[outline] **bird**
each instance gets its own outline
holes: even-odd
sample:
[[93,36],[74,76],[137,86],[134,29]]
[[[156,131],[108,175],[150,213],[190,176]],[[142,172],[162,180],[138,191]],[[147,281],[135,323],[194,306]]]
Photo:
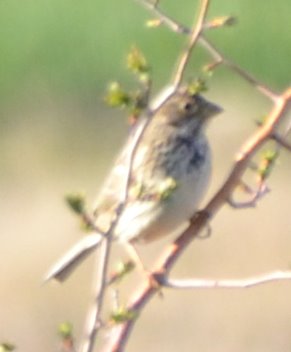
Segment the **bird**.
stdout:
[[[112,235],[113,239],[121,243],[134,245],[152,242],[176,232],[180,228],[186,225],[197,210],[201,200],[208,188],[211,172],[211,150],[204,130],[210,118],[222,112],[222,108],[218,105],[209,101],[199,93],[191,93],[187,86],[183,86],[172,93],[154,112],[149,121],[145,115],[139,119],[114,164],[99,194],[94,210],[94,222],[100,233],[96,232],[88,235],[83,238],[66,253],[47,273],[45,280],[55,279],[61,282],[65,281],[79,264],[92,252],[96,249],[110,228],[113,220],[117,216],[117,220]],[[121,213],[117,215],[116,211],[123,200],[126,180],[130,166],[130,175],[127,186],[127,200]],[[132,148],[137,132],[144,129],[132,155]]]

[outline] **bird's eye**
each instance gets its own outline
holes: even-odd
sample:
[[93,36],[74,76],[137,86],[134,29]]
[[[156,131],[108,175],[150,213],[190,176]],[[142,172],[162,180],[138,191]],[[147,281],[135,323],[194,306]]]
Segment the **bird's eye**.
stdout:
[[191,115],[196,113],[198,109],[198,106],[195,100],[192,99],[192,101],[187,100],[189,101],[184,102],[183,107],[183,111],[188,114],[192,114]]
[[193,104],[192,104],[188,102],[188,104],[187,102],[184,106],[184,110],[187,111],[191,111],[192,107],[193,109]]

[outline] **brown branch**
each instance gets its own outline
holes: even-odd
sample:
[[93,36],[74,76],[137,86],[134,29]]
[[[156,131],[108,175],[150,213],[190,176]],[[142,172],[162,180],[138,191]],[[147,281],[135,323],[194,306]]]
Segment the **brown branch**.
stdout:
[[196,24],[193,28],[193,29],[190,33],[190,37],[187,48],[185,50],[182,54],[178,63],[177,70],[176,68],[175,73],[172,81],[174,87],[178,87],[182,81],[184,73],[193,50],[196,44],[203,29],[203,27],[209,5],[209,0],[201,0],[200,10]]
[[251,193],[251,197],[247,201],[239,202],[233,199],[232,194],[228,200],[228,204],[235,209],[252,208],[256,206],[258,201],[262,199],[270,190],[264,181],[261,181],[258,186],[258,188],[256,191],[252,191]]
[[200,39],[201,45],[209,52],[214,59],[216,64],[223,64],[231,70],[235,72],[253,86],[264,95],[271,99],[272,101],[276,101],[278,95],[268,87],[257,80],[251,75],[249,73],[233,62],[225,57],[225,55],[220,52],[211,42],[202,35],[201,34]]
[[[220,51],[207,39],[205,37],[202,30],[208,28],[202,27],[197,35],[200,44],[206,49],[213,58],[215,62],[213,66],[217,66],[223,64],[231,70],[240,76],[244,79],[249,83],[257,88],[261,93],[269,98],[274,102],[277,98],[277,94],[268,87],[257,80],[251,75],[246,71],[236,64],[230,60]],[[156,16],[161,20],[161,22],[173,31],[180,34],[193,35],[193,33],[190,28],[187,27],[177,21],[173,19],[162,11],[158,6],[158,5],[147,0],[137,0],[152,12]]]
[[[158,279],[162,276],[167,276],[180,256],[192,241],[207,224],[209,220],[209,216],[214,216],[226,202],[239,182],[251,159],[258,150],[271,137],[280,121],[281,121],[288,109],[291,102],[291,88],[289,88],[278,98],[264,125],[261,126],[258,130],[242,147],[231,172],[226,181],[210,201],[204,210],[193,217],[190,226],[171,244],[166,248],[154,266],[153,271],[153,275]],[[152,282],[143,282],[131,298],[128,305],[127,310],[133,311],[137,317],[141,311],[154,295],[159,291],[159,287],[152,285]],[[132,319],[116,327],[110,340],[104,351],[108,352],[119,351],[123,351],[127,341],[137,319]]]
[[155,15],[159,18],[161,22],[171,29],[172,31],[183,34],[190,34],[191,30],[188,27],[184,26],[176,21],[166,14],[158,7],[158,3],[156,2],[151,2],[147,0],[136,0],[137,2],[141,4],[148,9]]
[[79,350],[81,352],[91,352],[93,351],[97,335],[102,325],[101,322],[101,316],[103,305],[107,280],[108,265],[111,246],[111,237],[110,235],[102,240],[100,253],[100,257],[98,261],[99,269],[99,273],[97,276],[97,280],[94,276],[93,282],[94,288],[93,286],[94,294],[94,299],[92,305],[88,311],[87,318],[83,340],[81,346]]

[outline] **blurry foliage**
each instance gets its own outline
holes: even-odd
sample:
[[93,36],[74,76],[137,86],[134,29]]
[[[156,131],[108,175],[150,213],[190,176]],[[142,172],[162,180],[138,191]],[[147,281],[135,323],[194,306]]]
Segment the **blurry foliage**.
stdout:
[[9,343],[3,343],[1,344],[0,345],[0,352],[8,352],[13,351],[15,350],[15,346],[13,344]]
[[[40,86],[62,95],[74,94],[95,97],[103,89],[105,82],[119,75],[125,75],[120,68],[120,63],[130,44],[139,43],[148,58],[154,65],[154,74],[157,81],[166,79],[174,62],[182,41],[179,36],[162,27],[152,29],[146,28],[146,21],[153,17],[133,0],[119,1],[86,0],[81,2],[64,0],[38,1],[27,0],[23,2],[12,0],[0,2],[0,21],[1,25],[0,38],[0,101],[17,99],[22,92],[29,88],[36,89]],[[223,15],[237,15],[239,23],[235,28],[225,29],[209,33],[209,36],[215,38],[215,43],[239,63],[260,78],[279,87],[287,83],[286,72],[291,54],[291,23],[289,19],[290,9],[290,0],[281,0],[277,2],[254,2],[250,0],[220,0],[212,3],[209,17]],[[161,3],[164,9],[186,24],[190,24],[193,18],[193,0],[183,0],[183,6],[175,0],[168,0]],[[194,62],[199,66],[199,53]]]

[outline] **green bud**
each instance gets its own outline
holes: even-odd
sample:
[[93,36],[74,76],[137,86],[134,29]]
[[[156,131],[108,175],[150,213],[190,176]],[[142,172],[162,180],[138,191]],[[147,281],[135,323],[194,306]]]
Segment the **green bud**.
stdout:
[[146,26],[150,28],[155,28],[159,27],[162,23],[163,22],[159,19],[151,19],[146,22]]
[[111,285],[117,282],[122,281],[120,280],[129,273],[135,268],[135,265],[133,261],[129,260],[125,262],[120,262],[117,264],[117,268],[110,276],[108,281],[108,285]]
[[258,171],[260,178],[264,180],[265,179],[269,176],[274,166],[276,161],[279,156],[279,154],[278,150],[267,150],[264,154],[259,167]]
[[60,324],[58,328],[58,332],[61,337],[65,339],[67,338],[71,338],[73,334],[73,327],[71,323],[69,322],[64,322]]
[[148,80],[148,74],[150,70],[149,66],[145,57],[142,53],[138,48],[134,46],[129,53],[127,57],[127,66],[129,70],[136,74],[138,74],[141,80],[145,80],[146,77]]
[[205,65],[202,67],[202,71],[209,76],[212,76],[214,71],[221,63],[222,62],[216,61],[215,62],[209,63]]
[[264,124],[268,116],[264,115],[265,116],[262,116],[257,119],[256,119],[255,123],[256,121],[256,125],[260,127],[261,126]]
[[221,17],[216,17],[211,20],[208,24],[207,27],[210,28],[217,28],[227,26],[232,26],[237,24],[237,18],[234,16],[219,16]]
[[130,94],[123,90],[118,82],[111,82],[109,86],[106,93],[105,100],[108,105],[112,107],[125,107],[130,105],[132,100]]
[[207,91],[207,86],[206,81],[200,78],[199,78],[195,80],[194,80],[188,84],[187,91],[188,89],[189,94],[193,95],[194,94],[203,92]]
[[73,194],[68,194],[65,198],[66,201],[69,207],[77,214],[83,214],[85,210],[85,198],[83,194],[75,193],[76,194],[71,193]]
[[137,316],[137,312],[128,310],[124,307],[121,306],[110,314],[110,318],[113,323],[116,324],[120,324],[127,321],[135,319]]
[[158,194],[161,200],[167,200],[171,196],[173,192],[177,187],[177,183],[175,179],[170,177],[169,176],[166,180],[159,184],[159,187]]

